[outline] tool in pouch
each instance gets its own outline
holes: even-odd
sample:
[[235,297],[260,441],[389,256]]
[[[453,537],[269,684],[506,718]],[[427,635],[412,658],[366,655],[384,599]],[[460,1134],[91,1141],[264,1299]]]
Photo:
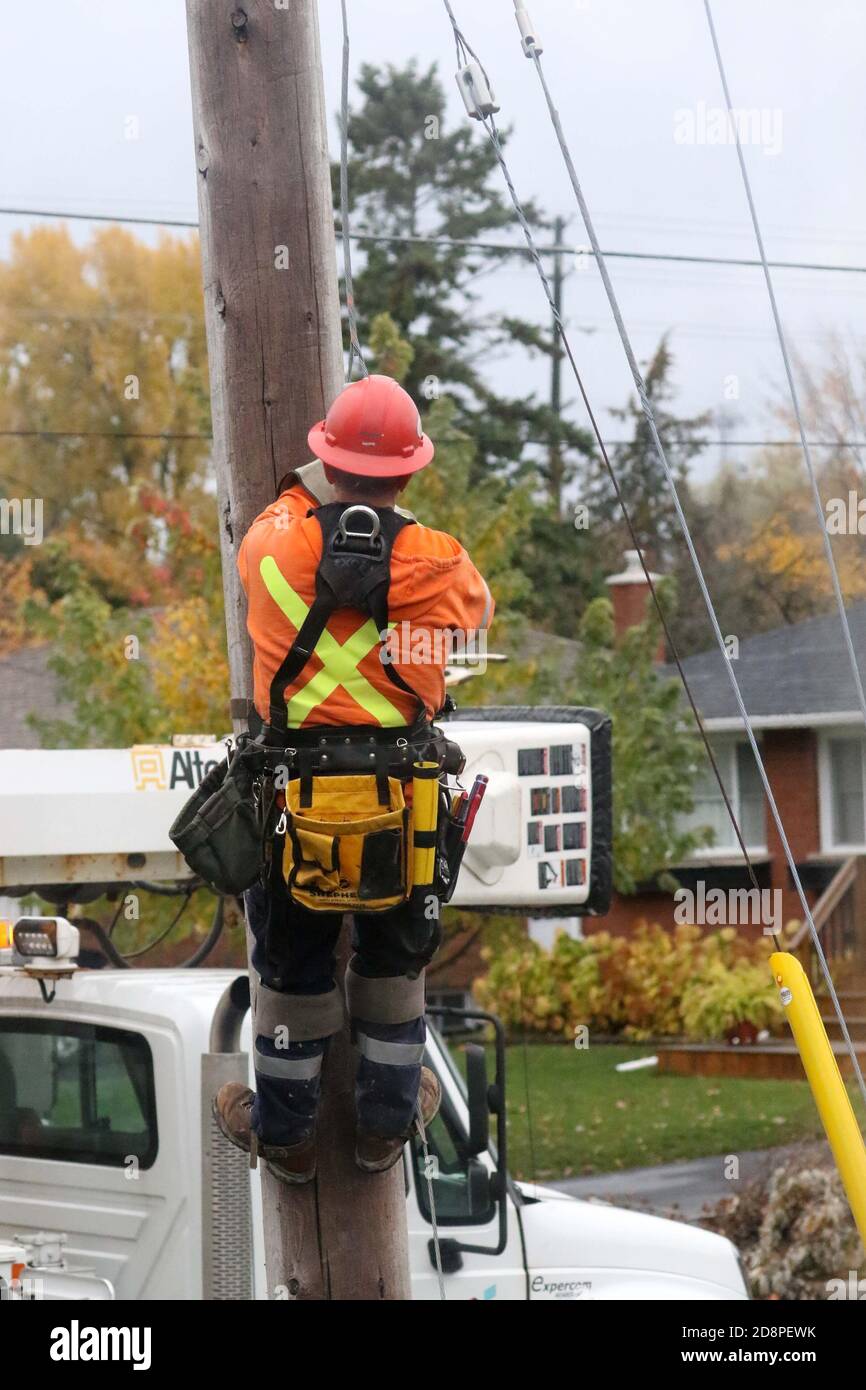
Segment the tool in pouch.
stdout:
[[463,792],[452,798],[446,817],[443,838],[444,882],[441,897],[442,904],[449,903],[455,889],[460,868],[474,823],[490,779],[485,774],[477,774],[469,793]]

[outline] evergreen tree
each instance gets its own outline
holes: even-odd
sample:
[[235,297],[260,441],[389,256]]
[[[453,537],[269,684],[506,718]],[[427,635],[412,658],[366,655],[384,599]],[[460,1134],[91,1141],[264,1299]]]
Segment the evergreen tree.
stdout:
[[[613,417],[624,424],[631,438],[609,450],[613,469],[626,503],[641,548],[646,551],[654,564],[671,572],[677,568],[682,536],[669,488],[640,402],[633,396],[625,407],[611,410]],[[660,438],[687,514],[695,509],[688,479],[690,462],[706,447],[701,434],[711,418],[707,413],[692,417],[678,417],[667,405],[673,394],[672,376],[673,358],[665,335],[657,347],[644,376],[648,398],[652,406]],[[603,461],[599,458],[592,468],[587,490],[591,516],[626,548],[632,544]]]

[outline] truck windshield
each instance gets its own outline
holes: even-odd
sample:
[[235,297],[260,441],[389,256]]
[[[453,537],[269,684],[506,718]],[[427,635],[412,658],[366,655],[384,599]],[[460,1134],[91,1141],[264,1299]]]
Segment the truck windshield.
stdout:
[[152,1056],[145,1038],[129,1031],[57,1019],[0,1017],[0,1152],[5,1154],[113,1166],[149,1168],[155,1160],[158,1145]]

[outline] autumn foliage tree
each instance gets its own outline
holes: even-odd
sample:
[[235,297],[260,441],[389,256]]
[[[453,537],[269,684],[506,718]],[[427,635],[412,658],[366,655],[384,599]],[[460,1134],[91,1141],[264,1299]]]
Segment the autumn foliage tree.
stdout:
[[[710,576],[727,631],[737,632],[740,638],[772,628],[797,623],[833,609],[833,586],[822,534],[799,448],[763,452],[751,467],[722,470],[708,490],[710,508],[717,519],[716,544]],[[832,550],[846,603],[866,599],[866,572],[863,565],[863,537],[857,529],[840,528],[835,523],[840,504],[847,518],[849,493],[862,496],[862,484],[852,459],[841,453],[818,461],[817,474]]]
[[[163,238],[151,247],[120,227],[103,228],[82,246],[62,227],[42,227],[13,237],[10,258],[0,265],[0,480],[4,495],[42,499],[46,545],[29,557],[33,587],[56,599],[65,589],[69,570],[85,575],[110,604],[158,602],[167,592],[160,563],[163,529],[159,516],[141,509],[140,494],[149,489],[202,517],[210,504],[206,488],[210,452],[207,374],[197,238]],[[17,537],[3,537],[5,558],[21,547]]]

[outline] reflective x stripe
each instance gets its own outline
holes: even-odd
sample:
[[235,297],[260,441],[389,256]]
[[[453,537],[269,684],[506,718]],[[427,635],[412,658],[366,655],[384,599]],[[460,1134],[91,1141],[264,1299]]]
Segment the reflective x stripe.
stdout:
[[266,1056],[256,1050],[254,1060],[255,1071],[261,1075],[280,1080],[314,1080],[319,1074],[322,1067],[322,1055],[306,1058],[276,1057]]
[[[290,727],[299,727],[314,708],[322,703],[333,691],[342,686],[355,701],[382,726],[402,726],[407,722],[405,717],[387,697],[375,688],[357,668],[361,660],[380,644],[380,636],[371,617],[341,645],[327,630],[323,632],[314,650],[323,665],[287,703],[287,722]],[[260,574],[268,592],[292,625],[299,631],[309,611],[309,607],[285,579],[272,556],[265,556],[260,563]]]
[[425,1043],[401,1043],[381,1041],[358,1031],[356,1038],[356,1044],[360,1053],[370,1061],[387,1065],[417,1065],[422,1062],[425,1050]]

